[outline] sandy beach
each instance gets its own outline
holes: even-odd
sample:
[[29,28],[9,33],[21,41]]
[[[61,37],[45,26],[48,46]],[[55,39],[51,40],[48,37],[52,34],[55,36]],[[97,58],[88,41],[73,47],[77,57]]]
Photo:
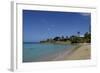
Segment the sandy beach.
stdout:
[[79,46],[73,49],[68,52],[69,51],[63,52],[62,54],[58,54],[60,55],[54,59],[55,61],[60,60],[81,60],[90,59],[91,55],[91,47],[89,43],[86,43],[82,44]]
[[84,59],[82,60],[86,59],[90,59],[91,55],[91,48],[90,44],[83,44],[83,45],[72,52],[69,56],[65,57],[65,59],[70,60],[81,60]]

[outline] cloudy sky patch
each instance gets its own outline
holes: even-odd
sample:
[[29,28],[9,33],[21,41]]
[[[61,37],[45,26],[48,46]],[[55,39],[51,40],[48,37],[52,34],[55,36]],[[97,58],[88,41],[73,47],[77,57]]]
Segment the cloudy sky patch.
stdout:
[[85,16],[90,16],[92,14],[88,13],[80,13],[80,15]]

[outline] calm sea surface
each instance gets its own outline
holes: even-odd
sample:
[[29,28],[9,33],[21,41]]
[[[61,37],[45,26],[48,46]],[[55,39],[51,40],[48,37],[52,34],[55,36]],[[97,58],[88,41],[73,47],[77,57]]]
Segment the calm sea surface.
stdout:
[[[63,51],[71,49],[73,46],[72,45],[68,45],[54,44],[49,44],[35,43],[24,43],[23,46],[23,62],[33,62],[42,61],[40,59],[47,56],[59,53],[59,52],[63,52]],[[44,61],[45,61],[45,60],[44,59]]]

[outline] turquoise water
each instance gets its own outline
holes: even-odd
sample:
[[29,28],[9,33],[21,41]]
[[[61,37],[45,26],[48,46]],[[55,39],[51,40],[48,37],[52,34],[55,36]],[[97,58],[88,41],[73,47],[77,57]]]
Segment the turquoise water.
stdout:
[[[24,43],[23,46],[23,62],[36,62],[41,61],[40,59],[47,56],[55,54],[61,52],[65,50],[68,50],[73,47],[72,45],[68,45],[54,44],[49,44],[35,43]],[[44,60],[46,59],[42,60],[43,61],[46,61]]]

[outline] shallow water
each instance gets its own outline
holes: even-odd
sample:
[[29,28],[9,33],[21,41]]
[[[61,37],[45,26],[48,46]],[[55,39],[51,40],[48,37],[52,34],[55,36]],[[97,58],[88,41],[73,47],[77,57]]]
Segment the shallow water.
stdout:
[[[41,58],[46,57],[47,55],[47,57],[51,55],[56,54],[60,52],[67,51],[65,50],[70,50],[73,46],[74,45],[70,45],[56,44],[50,44],[36,43],[24,43],[23,46],[23,62],[34,62],[43,61],[47,61],[44,59],[45,60],[42,59],[41,61]],[[51,61],[52,61],[52,60],[51,59]]]

